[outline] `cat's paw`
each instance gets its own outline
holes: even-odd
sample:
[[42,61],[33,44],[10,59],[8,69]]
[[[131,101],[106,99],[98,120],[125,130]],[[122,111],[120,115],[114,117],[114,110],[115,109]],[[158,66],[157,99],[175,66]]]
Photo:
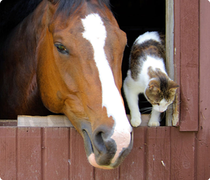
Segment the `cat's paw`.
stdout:
[[152,121],[150,122],[149,120],[148,126],[152,127],[156,127],[160,126],[160,123],[156,121]]
[[137,127],[140,126],[140,125],[142,121],[140,117],[135,117],[131,119],[131,124],[133,127]]

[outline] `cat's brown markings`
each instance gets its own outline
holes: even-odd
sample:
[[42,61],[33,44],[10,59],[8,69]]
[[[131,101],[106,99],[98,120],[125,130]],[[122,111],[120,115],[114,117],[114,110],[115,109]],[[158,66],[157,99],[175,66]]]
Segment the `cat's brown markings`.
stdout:
[[178,86],[174,81],[169,78],[165,69],[165,37],[160,35],[156,32],[146,32],[146,33],[138,37],[134,43],[131,50],[130,59],[130,68],[125,79],[123,88],[124,88],[125,95],[131,114],[131,123],[134,127],[140,125],[141,121],[141,114],[138,107],[138,94],[143,92],[147,100],[152,104],[152,108],[151,117],[148,126],[159,126],[159,114],[167,109],[168,105],[172,103],[175,97],[176,90]]

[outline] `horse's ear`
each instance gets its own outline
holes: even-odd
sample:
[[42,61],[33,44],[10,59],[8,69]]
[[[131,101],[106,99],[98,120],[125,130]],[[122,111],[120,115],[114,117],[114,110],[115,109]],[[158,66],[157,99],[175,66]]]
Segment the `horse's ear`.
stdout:
[[47,0],[54,5],[56,4],[58,0]]
[[59,0],[48,0],[48,10],[49,8],[48,15],[48,16],[50,20],[53,16],[56,10],[56,6],[55,6],[58,1]]

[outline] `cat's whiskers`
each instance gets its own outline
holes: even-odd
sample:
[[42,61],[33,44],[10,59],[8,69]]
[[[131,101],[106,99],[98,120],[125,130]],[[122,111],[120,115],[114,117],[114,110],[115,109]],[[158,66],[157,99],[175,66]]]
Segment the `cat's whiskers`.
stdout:
[[150,103],[146,100],[144,101],[140,101],[141,105],[143,103]]
[[[160,113],[156,111],[164,111],[170,102],[174,99],[178,85],[172,80],[168,77],[165,66],[165,44],[161,41],[161,37],[159,36],[158,32],[146,32],[138,37],[132,46],[129,60],[129,64],[130,68],[125,79],[123,84],[123,88],[126,100],[131,113],[132,125],[136,127],[141,124],[140,120],[141,113],[146,114],[152,113],[151,112],[154,107],[154,110],[151,115],[148,125],[151,126],[159,126],[160,119],[165,119],[166,112],[161,113],[161,118],[159,116]],[[152,104],[152,107],[148,107],[148,101]],[[172,110],[173,106],[170,106],[166,109]],[[139,104],[147,107],[139,107]],[[141,96],[144,95],[147,101]],[[180,105],[180,102],[176,103]]]
[[165,118],[166,114],[166,111],[162,112],[160,118],[161,116],[161,121]]
[[142,110],[141,111],[143,114],[150,113],[152,109],[152,107],[144,107],[140,109]]

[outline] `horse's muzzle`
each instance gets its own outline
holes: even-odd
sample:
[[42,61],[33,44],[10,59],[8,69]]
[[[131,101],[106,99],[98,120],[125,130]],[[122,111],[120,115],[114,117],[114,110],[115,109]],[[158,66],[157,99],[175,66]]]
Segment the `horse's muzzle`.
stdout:
[[83,135],[85,146],[87,156],[90,163],[92,165],[99,168],[106,169],[111,169],[117,167],[125,158],[128,155],[132,148],[133,144],[133,136],[132,132],[115,132],[115,130],[110,128],[102,125],[99,127],[92,133],[87,129],[83,129]]

